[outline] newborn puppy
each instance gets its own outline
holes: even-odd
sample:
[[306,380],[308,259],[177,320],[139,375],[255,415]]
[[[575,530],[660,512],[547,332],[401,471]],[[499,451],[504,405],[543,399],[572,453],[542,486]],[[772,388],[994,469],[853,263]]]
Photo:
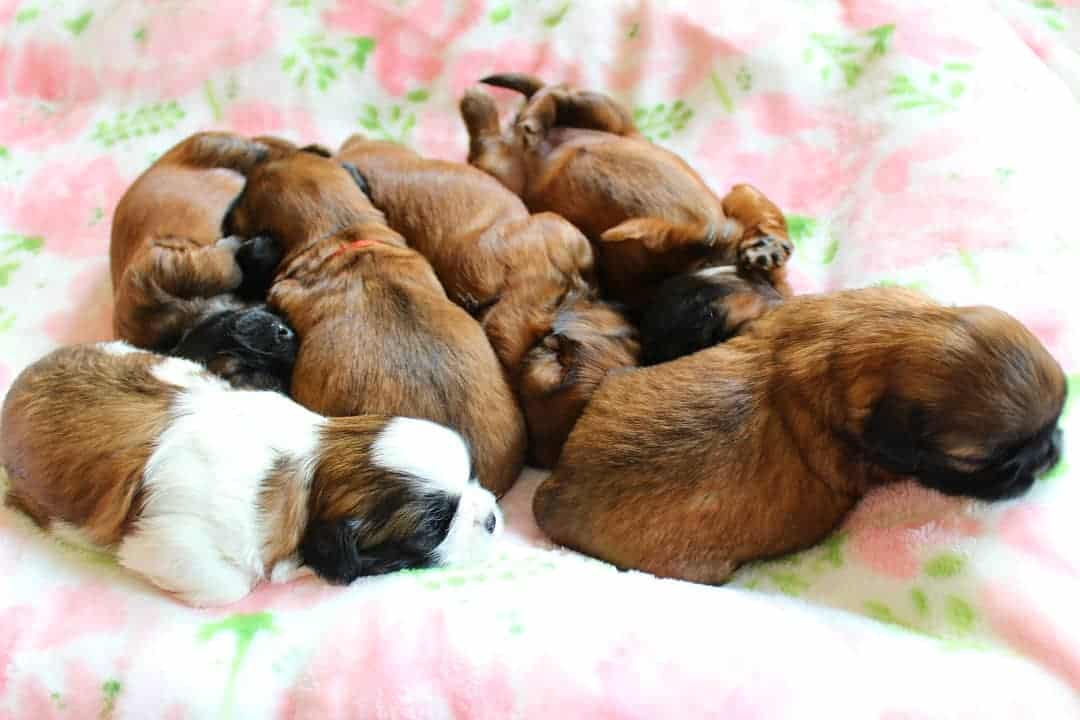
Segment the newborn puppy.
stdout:
[[472,89],[462,101],[462,112],[470,137],[469,163],[491,174],[520,196],[532,212],[555,211],[577,226],[598,246],[601,281],[606,295],[637,311],[646,306],[659,285],[670,276],[708,265],[737,264],[748,272],[759,273],[784,294],[789,293],[783,269],[792,251],[783,214],[762,194],[750,185],[737,185],[721,200],[681,158],[641,137],[625,109],[601,94],[550,86],[526,75],[508,74],[483,78],[482,83],[517,90],[530,99],[505,133],[500,129],[496,106],[489,96]]
[[[264,299],[269,280],[267,265],[272,272],[281,254],[267,239],[256,239],[242,247],[236,238],[221,238],[221,218],[244,185],[244,175],[258,162],[295,151],[293,144],[270,137],[251,140],[227,133],[196,133],[169,150],[134,182],[118,203],[113,222],[110,249],[110,265],[114,295],[114,331],[118,337],[144,348],[168,352],[198,325],[202,359],[222,354],[240,358],[228,378],[241,385],[262,387],[266,381],[264,356],[246,358],[248,346],[227,333],[214,336],[211,331],[226,328],[234,317],[252,332],[276,334],[283,320],[264,310],[255,314],[246,310],[252,301]],[[280,370],[274,384],[287,385],[287,353],[275,358],[274,367]],[[239,253],[250,256],[249,273],[242,273],[235,256]],[[246,363],[255,365],[256,376],[249,377],[241,370]]]
[[742,327],[782,301],[783,297],[775,287],[756,276],[747,274],[732,266],[719,266],[677,276],[664,283],[642,314],[639,328],[642,348],[642,365],[651,365],[676,359],[727,340],[739,332]]
[[122,342],[68,347],[54,352],[21,372],[6,397],[0,429],[0,450],[11,483],[5,504],[28,514],[40,527],[68,541],[114,554],[119,563],[194,606],[225,605],[243,598],[260,580],[284,581],[309,570],[336,584],[400,569],[459,562],[499,530],[500,516],[493,497],[471,480],[468,449],[459,434],[431,422],[400,417],[368,416],[329,419],[310,412],[278,393],[236,390],[195,363],[137,350]]
[[[552,467],[570,429],[594,388],[609,369],[636,364],[637,346],[633,329],[614,307],[595,298],[590,283],[594,273],[592,249],[587,239],[571,224],[550,212],[531,216],[520,199],[491,177],[471,166],[423,158],[404,146],[353,135],[338,151],[337,158],[356,167],[367,182],[372,203],[386,214],[388,224],[408,238],[410,245],[428,259],[451,299],[479,320],[522,403],[529,437],[529,461],[536,466]],[[562,328],[580,328],[573,335]],[[551,351],[532,352],[541,345]]]
[[269,305],[286,316],[301,338],[291,386],[293,398],[309,409],[332,416],[378,413],[426,418],[459,430],[473,450],[480,483],[500,495],[508,489],[522,469],[526,436],[520,412],[491,346],[477,322],[448,299],[429,263],[386,224],[386,218],[369,202],[356,169],[312,151],[304,151],[258,166],[250,173],[245,188],[225,218],[225,232],[248,237],[264,235],[278,240],[285,253],[268,296]]
[[598,389],[571,434],[553,474],[538,488],[533,507],[539,526],[557,542],[623,567],[704,583],[723,583],[742,562],[803,549],[826,536],[869,488],[909,476],[944,493],[993,500],[1018,496],[1058,460],[1065,379],[1061,369],[1035,337],[1011,316],[989,307],[945,307],[909,290],[878,288],[792,298],[772,309],[727,342],[668,363],[612,375]]

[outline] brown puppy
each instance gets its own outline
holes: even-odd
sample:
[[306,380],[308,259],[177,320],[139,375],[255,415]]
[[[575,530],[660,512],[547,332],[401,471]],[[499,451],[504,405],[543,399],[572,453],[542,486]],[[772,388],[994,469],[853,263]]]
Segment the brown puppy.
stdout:
[[551,467],[590,394],[608,370],[636,364],[637,345],[633,328],[613,306],[592,297],[593,256],[589,241],[572,225],[553,213],[530,215],[521,200],[490,176],[470,166],[423,158],[404,146],[353,135],[340,148],[336,157],[355,166],[366,180],[373,204],[385,213],[390,226],[408,238],[410,245],[428,259],[451,299],[480,320],[521,402],[529,435],[529,459],[533,465]]
[[533,506],[539,526],[556,541],[620,566],[705,583],[722,583],[742,562],[801,549],[825,537],[869,488],[908,476],[942,492],[991,500],[1019,495],[1058,459],[1060,437],[1057,425],[1066,392],[1063,371],[1036,338],[1012,317],[989,307],[947,308],[909,290],[875,288],[818,296],[798,296],[772,309],[728,342],[669,363],[613,375],[600,386],[571,434],[554,473],[539,487]]
[[278,254],[269,249],[272,257],[243,275],[236,259],[236,254],[267,254],[268,244],[262,239],[241,248],[237,238],[221,238],[221,219],[244,185],[244,175],[258,162],[296,151],[290,142],[268,137],[251,140],[227,133],[207,132],[193,135],[169,150],[135,181],[120,200],[113,220],[110,250],[110,265],[114,295],[114,331],[117,336],[139,347],[168,352],[206,363],[210,368],[235,384],[285,390],[296,348],[295,337],[285,321],[251,302],[263,299],[267,283],[266,266],[276,264]]
[[541,81],[524,75],[510,74],[484,78],[483,83],[517,90],[530,99],[506,132],[501,131],[493,99],[473,89],[462,101],[462,112],[470,137],[469,163],[491,174],[522,198],[532,212],[555,211],[580,228],[598,247],[601,278],[606,294],[635,310],[645,307],[660,282],[673,275],[709,265],[735,264],[764,276],[785,295],[789,294],[783,268],[792,251],[783,215],[764,195],[749,185],[736,185],[721,201],[684,160],[640,136],[625,109],[601,94],[543,85]]
[[526,436],[517,404],[488,341],[478,323],[448,299],[429,263],[386,224],[386,219],[368,200],[355,169],[314,152],[298,152],[287,158],[259,165],[249,174],[247,184],[225,219],[225,231],[247,237],[263,235],[277,239],[285,253],[268,296],[268,304],[288,317],[301,339],[293,377],[292,396],[304,406],[328,416],[382,413],[431,419],[460,431],[472,447],[481,484],[500,495],[515,481],[523,462]]

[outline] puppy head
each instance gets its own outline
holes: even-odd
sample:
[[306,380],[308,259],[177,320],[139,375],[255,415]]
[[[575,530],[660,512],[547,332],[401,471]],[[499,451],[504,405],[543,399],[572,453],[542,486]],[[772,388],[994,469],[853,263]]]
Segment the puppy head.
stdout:
[[344,165],[313,150],[301,150],[287,157],[258,165],[249,174],[243,190],[226,213],[222,225],[223,236],[235,235],[247,238],[266,236],[277,240],[286,255],[310,240],[333,234],[358,222],[382,217],[366,196],[367,185],[355,167]]
[[1066,382],[1060,366],[1026,328],[1006,313],[987,307],[944,309],[941,322],[922,337],[914,337],[892,368],[888,383],[866,419],[862,438],[872,457],[889,471],[914,476],[920,483],[945,493],[992,500],[1014,497],[1028,491],[1037,476],[1053,467],[1060,457],[1061,434],[1057,424],[1064,405]]
[[198,362],[239,388],[270,390],[287,393],[299,343],[296,335],[283,318],[261,306],[238,310],[228,310],[211,315],[203,320],[185,334],[177,345],[169,354]]
[[529,434],[530,463],[540,467],[553,467],[570,432],[596,388],[611,370],[635,366],[638,360],[639,348],[635,329],[613,305],[575,293],[564,300],[555,312],[550,330],[524,355],[519,376],[518,390]]
[[361,576],[376,575],[404,569],[459,564],[482,554],[502,528],[502,517],[493,495],[479,486],[471,474],[470,455],[464,440],[454,431],[423,419],[393,418],[371,432],[368,418],[338,418],[331,421],[320,451],[321,460],[315,472],[309,503],[309,519],[299,546],[302,562],[330,582],[349,583]]
[[744,324],[760,316],[770,307],[783,301],[780,293],[766,282],[737,275],[734,266],[720,266],[678,276],[666,282],[653,297],[644,310],[639,324],[643,365],[651,365],[672,360],[722,342],[736,334]]

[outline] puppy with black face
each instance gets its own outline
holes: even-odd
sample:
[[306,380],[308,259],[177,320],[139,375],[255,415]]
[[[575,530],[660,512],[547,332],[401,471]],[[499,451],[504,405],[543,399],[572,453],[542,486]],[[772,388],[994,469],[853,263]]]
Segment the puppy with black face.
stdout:
[[291,388],[292,396],[304,406],[329,417],[374,413],[426,418],[460,431],[472,449],[480,482],[498,495],[506,491],[521,471],[525,450],[525,432],[519,408],[491,346],[477,321],[449,299],[430,264],[387,224],[385,216],[370,203],[362,177],[352,166],[330,159],[320,148],[262,164],[250,172],[245,188],[225,218],[225,231],[247,237],[266,236],[277,240],[285,252],[267,297],[270,307],[287,318],[300,339]]
[[120,564],[193,606],[233,604],[262,581],[281,582],[312,572],[336,584],[400,569],[459,563],[483,551],[502,523],[493,495],[476,485],[465,440],[452,430],[424,420],[379,415],[326,419],[278,393],[236,390],[197,363],[138,350],[122,342],[63,347],[30,366],[16,378],[3,403],[0,450],[11,484],[4,503],[25,513],[43,529],[67,541],[114,555]]
[[[367,180],[372,203],[386,214],[389,225],[408,239],[411,246],[426,257],[452,300],[472,314],[482,325],[522,405],[529,438],[529,463],[550,468],[591,391],[608,370],[635,365],[637,345],[632,327],[615,307],[596,297],[592,248],[582,233],[567,221],[551,213],[530,214],[520,199],[491,177],[472,166],[425,158],[400,145],[353,135],[342,146],[335,157],[356,167]],[[547,366],[550,358],[557,360],[554,368]]]
[[508,129],[502,130],[493,98],[477,90],[470,90],[462,101],[462,114],[470,136],[469,163],[493,176],[521,197],[531,212],[554,211],[581,229],[595,245],[604,295],[625,305],[633,314],[646,306],[661,283],[670,277],[704,267],[733,264],[763,277],[784,295],[789,294],[784,268],[793,250],[782,213],[763,193],[746,184],[737,185],[721,199],[684,160],[642,137],[625,108],[600,93],[571,89],[517,73],[486,77],[480,82],[521,92],[528,100]]
[[[227,133],[209,132],[195,134],[169,150],[134,182],[118,203],[113,222],[110,249],[110,264],[114,294],[114,333],[135,346],[165,352],[175,349],[183,356],[208,362],[214,358],[231,358],[213,364],[240,387],[286,387],[295,349],[279,343],[266,355],[267,344],[256,345],[248,341],[255,336],[288,338],[283,319],[256,305],[264,299],[271,273],[282,253],[268,238],[257,238],[246,244],[220,233],[221,219],[244,185],[244,177],[257,163],[294,152],[296,147],[286,141],[268,137],[249,139]],[[243,272],[236,257],[248,257],[249,272]]]
[[893,287],[794,297],[769,310],[727,342],[669,362],[612,375],[602,383],[572,431],[553,474],[538,488],[533,507],[539,526],[557,542],[625,568],[704,583],[723,583],[741,563],[803,549],[827,536],[868,489],[908,477],[945,493],[993,501],[1018,496],[1058,460],[1061,438],[1057,426],[1065,398],[1065,378],[1059,365],[1028,330],[1006,313],[987,307],[944,307],[917,293]]

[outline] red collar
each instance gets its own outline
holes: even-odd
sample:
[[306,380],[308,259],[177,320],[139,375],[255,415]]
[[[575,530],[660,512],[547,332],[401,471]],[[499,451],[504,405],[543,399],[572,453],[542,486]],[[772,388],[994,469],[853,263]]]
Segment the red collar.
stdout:
[[361,239],[348,243],[342,243],[341,246],[329,257],[333,258],[350,251],[365,248],[376,244],[375,240]]

